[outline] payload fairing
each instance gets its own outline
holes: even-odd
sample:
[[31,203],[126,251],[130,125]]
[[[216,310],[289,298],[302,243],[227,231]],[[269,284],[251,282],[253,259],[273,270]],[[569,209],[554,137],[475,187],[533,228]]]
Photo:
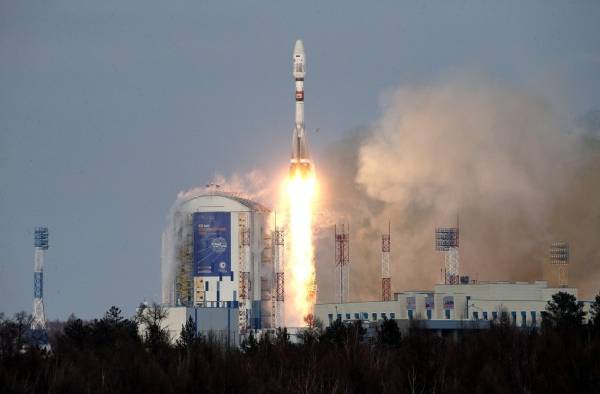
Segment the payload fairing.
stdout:
[[290,161],[290,174],[295,173],[299,170],[303,174],[309,173],[312,169],[312,165],[308,151],[308,147],[305,130],[304,117],[304,80],[306,73],[306,56],[304,46],[302,40],[297,40],[294,47],[293,56],[293,74],[295,81],[295,96],[296,104],[295,127],[293,132],[292,149],[292,153]]

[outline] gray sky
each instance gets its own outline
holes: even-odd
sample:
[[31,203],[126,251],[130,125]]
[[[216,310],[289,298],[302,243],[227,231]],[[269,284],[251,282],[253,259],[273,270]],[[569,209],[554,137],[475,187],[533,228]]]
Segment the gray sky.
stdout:
[[511,84],[528,85],[574,116],[600,106],[600,1],[441,1],[377,2],[327,1],[272,2],[184,1],[0,1],[0,312],[32,309],[33,226],[44,224],[50,226],[50,249],[46,256],[45,293],[48,318],[65,318],[72,312],[84,318],[97,316],[115,303],[131,314],[139,301],[160,298],[160,238],[167,212],[178,191],[205,184],[216,174],[286,166],[293,118],[291,55],[294,39],[303,38],[307,50],[306,113],[308,126],[322,131],[310,141],[318,159],[319,151],[352,129],[369,124],[378,118],[381,98],[387,90],[400,85],[414,85],[473,68]]

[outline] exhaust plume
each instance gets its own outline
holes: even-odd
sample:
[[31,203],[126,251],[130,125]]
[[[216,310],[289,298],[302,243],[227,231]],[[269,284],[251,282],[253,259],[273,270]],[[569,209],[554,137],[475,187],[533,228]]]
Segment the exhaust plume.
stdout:
[[[542,279],[543,266],[548,260],[548,247],[553,240],[569,240],[572,250],[569,284],[580,287],[580,295],[588,296],[597,291],[600,258],[597,237],[600,227],[600,141],[570,126],[558,110],[543,99],[522,88],[504,86],[483,77],[472,78],[456,77],[442,83],[422,87],[400,88],[388,96],[379,119],[372,127],[354,134],[327,151],[322,160],[324,217],[351,221],[350,299],[376,299],[379,295],[381,233],[392,223],[391,271],[393,291],[421,288],[428,289],[438,282],[443,258],[434,251],[434,227],[453,226],[459,214],[461,231],[461,274],[480,280],[527,280]],[[332,288],[333,260],[333,239],[329,231],[321,231],[317,257],[320,289]],[[326,290],[319,293],[319,302],[332,301],[334,294]],[[331,226],[330,220],[322,220],[321,226]]]

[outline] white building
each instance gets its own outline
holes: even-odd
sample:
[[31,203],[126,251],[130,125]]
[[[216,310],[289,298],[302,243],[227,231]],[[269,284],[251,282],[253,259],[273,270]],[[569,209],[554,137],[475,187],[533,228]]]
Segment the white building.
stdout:
[[[387,301],[317,304],[315,308],[315,315],[327,326],[337,319],[344,321],[358,320],[376,322],[384,318],[402,320],[414,320],[431,321],[430,328],[452,326],[447,324],[434,324],[434,322],[452,321],[465,323],[467,321],[482,323],[476,327],[485,327],[487,322],[498,319],[502,313],[507,313],[510,320],[517,326],[540,326],[542,315],[554,293],[564,292],[577,296],[577,289],[564,287],[552,288],[544,281],[536,281],[532,283],[524,282],[486,282],[452,285],[441,284],[435,285],[433,291],[408,291],[394,294],[394,301]],[[584,304],[586,309],[590,306]]]
[[179,307],[184,307],[186,314],[197,313],[197,308],[235,308],[238,312],[239,331],[252,328],[270,327],[271,318],[272,263],[270,249],[270,237],[267,222],[269,210],[258,203],[227,193],[212,190],[181,201],[176,207],[169,224],[163,235],[162,269],[163,303],[169,309],[176,308],[169,312],[177,322],[180,330]]
[[165,319],[163,328],[167,329],[171,341],[175,342],[179,339],[182,328],[190,318],[194,324],[195,329],[197,334],[207,337],[213,336],[218,341],[234,346],[239,345],[240,333],[238,322],[238,314],[239,312],[237,308],[204,307],[167,307],[168,314]]

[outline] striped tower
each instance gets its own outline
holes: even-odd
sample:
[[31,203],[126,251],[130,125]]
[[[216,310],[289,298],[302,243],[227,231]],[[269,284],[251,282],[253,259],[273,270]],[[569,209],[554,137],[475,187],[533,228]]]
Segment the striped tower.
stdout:
[[390,237],[391,231],[390,225],[388,225],[388,233],[382,235],[382,244],[381,267],[381,282],[382,286],[381,293],[381,301],[391,301],[391,287],[390,264],[390,259],[391,241]]

